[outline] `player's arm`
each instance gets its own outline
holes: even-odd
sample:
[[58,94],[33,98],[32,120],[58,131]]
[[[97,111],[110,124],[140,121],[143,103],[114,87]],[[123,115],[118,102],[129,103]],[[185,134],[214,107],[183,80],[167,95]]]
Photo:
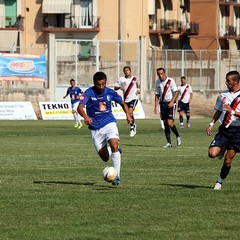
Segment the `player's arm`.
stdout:
[[120,104],[122,107],[126,115],[127,120],[128,124],[132,124],[133,119],[132,118],[129,112],[129,109],[127,105],[123,100]]
[[194,93],[190,93],[190,97],[189,102],[190,104],[192,102],[193,94]]
[[80,115],[84,118],[84,121],[86,125],[90,125],[92,123],[92,119],[86,114],[83,108],[84,108],[84,104],[80,103],[79,104],[77,110]]
[[64,97],[63,95],[63,99],[64,99],[69,95],[68,89],[66,93]]
[[171,101],[168,106],[170,108],[174,106],[174,104],[176,101],[178,97],[178,91],[175,91],[173,95],[173,97]]
[[227,112],[232,113],[230,114],[237,116],[235,117],[240,117],[240,112],[235,112],[237,111],[233,110],[229,104],[224,104],[223,106],[226,110]]
[[211,121],[208,126],[206,130],[207,135],[210,136],[211,134],[212,129],[214,124],[215,124],[216,120],[217,122],[220,117],[222,113],[221,111],[217,110],[216,111],[213,116]]
[[159,101],[160,96],[157,94],[155,94],[155,99],[154,112],[156,115],[158,113],[158,109]]

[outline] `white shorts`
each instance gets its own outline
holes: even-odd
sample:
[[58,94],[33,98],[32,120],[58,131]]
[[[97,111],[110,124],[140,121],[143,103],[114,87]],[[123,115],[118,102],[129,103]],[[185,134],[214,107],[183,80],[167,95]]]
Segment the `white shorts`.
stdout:
[[91,130],[91,133],[94,146],[97,152],[106,145],[109,139],[111,139],[115,138],[119,139],[119,134],[117,126],[118,125],[114,122],[108,124],[102,128],[97,130]]
[[76,102],[72,104],[72,110],[76,112],[77,112],[77,107],[78,109],[79,102]]

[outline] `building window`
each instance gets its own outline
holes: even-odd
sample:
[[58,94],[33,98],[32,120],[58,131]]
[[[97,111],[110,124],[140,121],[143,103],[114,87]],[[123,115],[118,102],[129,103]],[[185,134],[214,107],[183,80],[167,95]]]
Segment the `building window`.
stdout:
[[81,15],[81,26],[85,26],[87,27],[92,26],[93,20],[93,5],[92,0],[82,0],[80,1]]

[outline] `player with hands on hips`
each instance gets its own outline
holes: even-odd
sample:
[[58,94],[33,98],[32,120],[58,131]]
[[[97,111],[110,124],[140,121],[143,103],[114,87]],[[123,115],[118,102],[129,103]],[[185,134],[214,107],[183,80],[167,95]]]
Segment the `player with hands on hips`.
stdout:
[[140,82],[137,77],[131,75],[131,69],[129,66],[125,66],[123,69],[124,76],[118,79],[116,83],[115,82],[114,90],[122,90],[125,103],[128,105],[129,111],[132,118],[132,123],[130,126],[130,137],[134,137],[136,134],[136,130],[137,126],[134,119],[134,110],[137,104],[139,98],[140,90]]
[[183,76],[181,78],[181,84],[182,85],[178,86],[178,108],[180,124],[180,128],[184,128],[183,118],[184,112],[186,115],[186,124],[189,129],[190,127],[190,103],[192,102],[193,94],[191,85],[186,82],[186,78],[187,77]]
[[206,129],[206,133],[209,137],[211,135],[214,124],[219,120],[221,124],[209,147],[208,152],[209,157],[212,158],[218,157],[220,159],[224,157],[223,165],[214,187],[215,190],[220,190],[222,187],[223,180],[227,177],[230,171],[232,161],[236,153],[240,151],[240,89],[239,80],[240,76],[238,71],[231,71],[226,74],[226,85],[228,89],[222,92],[218,97],[216,101],[215,108],[215,112],[210,123]]
[[[121,105],[125,113],[128,124],[132,124],[132,119],[127,105],[119,94],[112,89],[106,87],[107,77],[104,72],[96,72],[93,77],[94,86],[87,89],[80,99],[80,102],[78,106],[78,112],[84,119],[85,124],[87,125],[91,132],[93,143],[98,154],[102,160],[106,162],[109,160],[109,156],[111,156],[113,167],[118,171],[117,178],[113,181],[113,185],[119,185],[120,183],[121,154],[121,150],[119,147],[119,134],[117,124],[112,112],[112,101],[113,101]],[[86,106],[86,113],[84,110],[84,106]]]

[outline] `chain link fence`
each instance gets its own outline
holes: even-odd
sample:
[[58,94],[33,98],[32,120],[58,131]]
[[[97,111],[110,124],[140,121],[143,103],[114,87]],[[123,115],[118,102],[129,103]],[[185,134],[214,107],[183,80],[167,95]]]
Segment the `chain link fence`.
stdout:
[[164,67],[168,76],[174,78],[179,85],[181,76],[186,76],[188,81],[192,86],[194,90],[198,90],[202,91],[207,90],[220,90],[225,88],[225,76],[228,71],[235,70],[240,70],[240,65],[239,60],[240,52],[222,51],[221,50],[215,51],[211,51],[201,50],[197,51],[181,50],[158,50],[154,49],[147,51],[148,85],[148,90],[154,90],[156,77],[156,69],[160,67]]

